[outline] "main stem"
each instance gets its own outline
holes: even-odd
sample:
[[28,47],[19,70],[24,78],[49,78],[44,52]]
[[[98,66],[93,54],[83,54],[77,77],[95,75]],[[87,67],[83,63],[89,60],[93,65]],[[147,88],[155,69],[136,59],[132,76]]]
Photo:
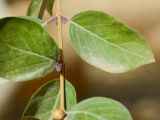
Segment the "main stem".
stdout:
[[56,14],[58,22],[58,35],[59,45],[60,57],[60,61],[62,64],[62,69],[60,73],[60,109],[64,111],[65,111],[65,65],[64,60],[63,47],[63,43],[62,28],[62,19],[61,14],[62,16],[61,11],[61,0],[57,0],[57,9]]

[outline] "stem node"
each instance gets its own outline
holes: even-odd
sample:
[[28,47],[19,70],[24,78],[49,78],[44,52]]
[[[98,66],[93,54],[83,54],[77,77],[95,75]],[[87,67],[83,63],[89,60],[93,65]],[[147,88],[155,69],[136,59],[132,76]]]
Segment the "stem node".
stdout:
[[57,109],[53,111],[53,120],[63,120],[66,115],[65,111],[64,111],[60,109]]

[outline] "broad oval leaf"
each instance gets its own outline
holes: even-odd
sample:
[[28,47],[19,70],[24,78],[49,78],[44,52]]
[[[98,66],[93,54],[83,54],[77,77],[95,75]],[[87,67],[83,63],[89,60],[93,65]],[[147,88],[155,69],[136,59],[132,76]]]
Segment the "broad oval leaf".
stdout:
[[66,116],[65,120],[132,120],[132,118],[130,114],[126,108],[120,103],[114,100],[106,98],[98,97],[94,97],[96,98],[91,98],[83,101],[74,107],[71,111],[67,112],[67,118]]
[[43,0],[32,0],[28,8],[27,15],[29,16],[38,17],[42,7],[45,7],[49,13],[51,15],[52,15],[52,11],[54,0],[46,0],[44,4],[44,6],[42,6],[43,2]]
[[122,23],[111,16],[102,12],[94,11],[86,11],[88,12],[83,12],[76,15],[71,19],[70,30],[71,37],[73,46],[80,57],[88,63],[96,67],[108,72],[115,73],[120,73],[135,69],[136,68],[142,65],[150,63],[155,61],[154,57],[148,45],[143,38],[138,33]]
[[10,17],[8,18],[0,19],[0,72],[0,78],[2,78],[8,80],[20,81],[25,80],[30,80],[42,77],[46,75],[51,72],[54,68],[59,55],[59,51],[57,46],[46,30],[41,26],[43,25],[38,22],[34,22],[37,21],[34,17],[29,19],[29,17],[24,18],[20,17],[21,18],[15,17]]
[[[52,113],[55,109],[59,108],[60,95],[59,86],[59,80],[54,80],[50,82],[49,82],[40,88],[32,97],[29,103],[24,112],[23,117],[27,116],[31,116],[36,118],[40,120],[51,120],[49,119],[53,118]],[[66,100],[66,106],[67,110],[71,110],[72,107],[76,105],[77,101],[76,100],[76,92],[73,86],[67,81],[65,81]]]

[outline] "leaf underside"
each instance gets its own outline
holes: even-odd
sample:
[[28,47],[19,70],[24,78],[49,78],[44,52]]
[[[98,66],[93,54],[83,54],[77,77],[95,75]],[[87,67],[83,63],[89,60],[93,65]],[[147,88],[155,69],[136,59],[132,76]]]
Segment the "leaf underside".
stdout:
[[111,99],[99,97],[94,97],[96,98],[90,98],[81,102],[75,106],[75,107],[70,110],[72,111],[67,112],[67,118],[66,116],[65,120],[132,120],[132,118],[130,114],[126,108],[121,104],[118,102]]
[[[49,82],[40,88],[32,97],[29,103],[24,112],[23,117],[28,116],[34,117],[40,120],[51,120],[49,119],[53,118],[52,113],[55,109],[59,108],[59,97],[60,93],[59,86],[59,80],[54,80],[50,82]],[[76,92],[73,86],[67,81],[65,81],[66,100],[66,106],[67,110],[71,110],[72,107],[76,105]]]
[[32,17],[8,17],[10,18],[5,18],[0,20],[0,67],[0,78],[2,78],[8,80],[21,81],[26,80],[30,80],[42,77],[46,75],[51,72],[54,68],[56,63],[56,61],[58,58],[58,48],[57,46],[46,30],[44,29],[40,23],[40,21]]
[[114,18],[110,15],[106,14],[102,12],[94,11],[87,11],[78,14],[74,16],[71,20],[70,27],[70,33],[73,46],[76,51],[83,60],[92,65],[107,72],[116,73],[120,73],[129,71],[143,65],[148,64],[155,61],[154,57],[148,45],[143,38],[138,33]]

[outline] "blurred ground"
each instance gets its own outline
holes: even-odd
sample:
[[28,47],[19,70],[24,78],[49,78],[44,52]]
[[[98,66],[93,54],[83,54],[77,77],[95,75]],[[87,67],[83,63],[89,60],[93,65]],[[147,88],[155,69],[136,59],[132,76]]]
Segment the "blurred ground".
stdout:
[[[66,74],[66,78],[72,82],[76,86],[79,101],[86,98],[93,96],[103,96],[115,99],[120,101],[124,103],[132,113],[134,120],[160,120],[160,61],[160,6],[160,0],[117,0],[63,0],[63,14],[70,17],[76,13],[85,10],[91,9],[95,10],[99,10],[107,12],[111,14],[130,26],[134,28],[142,34],[150,45],[155,55],[157,62],[149,65],[146,65],[134,71],[122,74],[116,75],[103,72],[89,65],[84,62],[77,56],[73,50],[69,41],[69,35],[67,29],[68,25],[64,26],[65,55],[65,60],[67,65]],[[56,73],[52,73],[44,78],[40,80],[31,81],[22,83],[10,83],[0,86],[0,120],[18,120],[29,98],[34,91],[41,85],[47,81],[52,79],[58,77]],[[0,0],[0,17],[4,16],[13,15],[25,15],[29,0],[6,0],[11,2],[6,6],[3,4],[3,0]],[[51,24],[47,27],[52,31],[50,32],[56,39],[56,32]],[[49,18],[48,14],[45,19]]]

